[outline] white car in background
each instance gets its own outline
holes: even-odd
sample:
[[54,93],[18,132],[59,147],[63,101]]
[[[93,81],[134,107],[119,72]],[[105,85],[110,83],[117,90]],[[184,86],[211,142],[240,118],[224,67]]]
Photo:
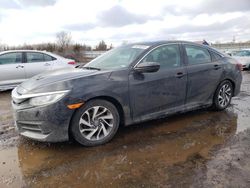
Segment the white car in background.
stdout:
[[76,64],[74,60],[64,58],[58,55],[48,52],[44,51],[28,50],[14,50],[12,51],[8,51],[0,52],[0,90],[6,90],[11,89],[15,87],[24,81],[36,75],[46,71],[51,70],[57,69],[65,67],[71,67]]
[[248,49],[244,49],[246,50],[239,50],[233,51],[230,53],[232,57],[233,57],[238,60],[238,62],[242,64],[242,68],[244,69],[248,69],[249,71],[250,67],[250,50]]

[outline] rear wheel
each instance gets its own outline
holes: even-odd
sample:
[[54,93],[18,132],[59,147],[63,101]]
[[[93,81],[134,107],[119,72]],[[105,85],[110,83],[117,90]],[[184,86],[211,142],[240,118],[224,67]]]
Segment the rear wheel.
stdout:
[[94,100],[88,102],[81,108],[77,110],[72,120],[71,127],[71,133],[74,139],[81,144],[85,146],[94,146],[103,144],[107,142],[113,138],[117,131],[119,126],[120,121],[119,114],[115,106],[111,103],[107,101],[103,100]]
[[233,90],[232,83],[230,81],[226,80],[227,81],[223,81],[217,88],[214,96],[213,103],[213,108],[216,110],[225,110],[223,109],[227,108],[231,101],[233,94]]

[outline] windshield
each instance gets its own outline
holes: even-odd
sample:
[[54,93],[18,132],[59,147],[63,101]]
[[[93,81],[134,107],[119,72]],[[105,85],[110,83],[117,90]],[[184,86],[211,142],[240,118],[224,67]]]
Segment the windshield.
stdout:
[[88,67],[100,69],[113,69],[111,70],[128,67],[139,55],[143,51],[148,48],[148,46],[140,45],[131,45],[129,46],[125,46],[119,47],[109,51],[97,58],[93,60],[84,66],[84,67]]
[[246,56],[250,56],[250,51],[246,50],[242,50],[240,51],[236,51],[232,52],[232,55],[235,56],[243,56],[241,57]]

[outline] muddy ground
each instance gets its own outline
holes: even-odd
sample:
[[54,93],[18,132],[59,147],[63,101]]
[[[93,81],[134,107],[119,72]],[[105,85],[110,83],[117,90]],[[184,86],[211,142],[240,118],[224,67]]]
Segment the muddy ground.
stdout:
[[35,142],[21,137],[14,130],[10,100],[10,92],[0,92],[0,187],[97,187],[250,187],[250,128],[250,94],[250,72],[244,72],[241,93],[232,100],[232,104],[227,110],[220,112],[214,112],[207,109],[191,112],[145,123],[120,129],[115,138],[109,143],[102,146],[90,148],[82,147],[75,143],[64,143],[52,144]]

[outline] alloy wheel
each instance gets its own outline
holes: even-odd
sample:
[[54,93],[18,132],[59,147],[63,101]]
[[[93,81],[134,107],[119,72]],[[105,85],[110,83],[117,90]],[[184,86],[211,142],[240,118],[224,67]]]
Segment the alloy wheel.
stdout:
[[88,140],[93,141],[101,140],[109,135],[113,127],[114,122],[114,118],[113,115],[109,109],[105,107],[101,106],[93,106],[85,111],[82,115],[79,121],[79,129],[82,136]]
[[218,97],[218,101],[219,105],[223,108],[229,104],[232,96],[232,90],[229,84],[225,84],[223,85],[222,85],[219,91]]

